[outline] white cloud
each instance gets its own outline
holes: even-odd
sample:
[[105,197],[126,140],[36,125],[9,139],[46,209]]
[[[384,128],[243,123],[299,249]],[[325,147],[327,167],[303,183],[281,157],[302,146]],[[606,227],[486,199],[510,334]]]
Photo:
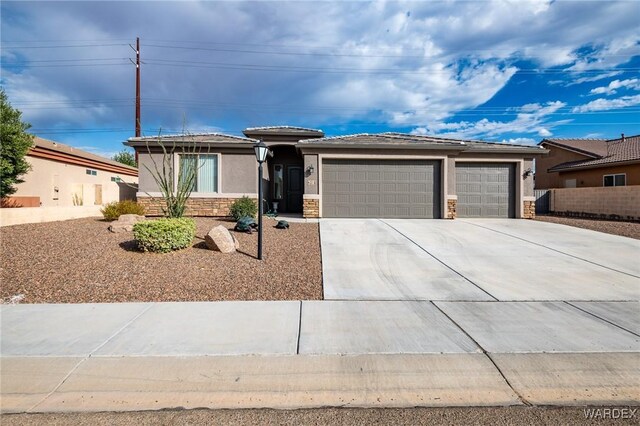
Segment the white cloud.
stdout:
[[521,138],[516,138],[504,139],[500,142],[508,144],[527,145],[534,145],[538,142],[534,139],[530,138],[520,137]]
[[[555,101],[544,104],[526,104],[519,108],[515,118],[513,120],[505,121],[490,120],[486,118],[474,122],[466,121],[443,123],[436,123],[430,126],[421,126],[413,129],[412,133],[419,134],[436,134],[447,137],[464,138],[488,138],[507,133],[535,133],[542,137],[547,137],[553,134],[549,129],[561,122],[547,122],[548,117],[567,105],[560,101]],[[563,123],[568,122],[565,119]]]
[[607,86],[603,86],[595,88],[590,91],[590,94],[604,94],[609,95],[617,93],[617,90],[621,88],[625,88],[637,90],[640,90],[640,79],[634,78],[635,79],[617,80],[617,79],[610,82]]
[[572,112],[576,113],[598,111],[603,111],[623,108],[640,104],[640,95],[635,95],[633,96],[625,96],[615,99],[607,99],[601,98],[573,108]]

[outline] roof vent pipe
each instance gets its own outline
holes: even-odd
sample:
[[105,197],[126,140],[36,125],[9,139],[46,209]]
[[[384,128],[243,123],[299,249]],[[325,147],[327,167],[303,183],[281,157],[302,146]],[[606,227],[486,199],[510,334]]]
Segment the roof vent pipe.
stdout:
[[625,137],[624,133],[621,133],[621,137],[623,144],[625,141]]

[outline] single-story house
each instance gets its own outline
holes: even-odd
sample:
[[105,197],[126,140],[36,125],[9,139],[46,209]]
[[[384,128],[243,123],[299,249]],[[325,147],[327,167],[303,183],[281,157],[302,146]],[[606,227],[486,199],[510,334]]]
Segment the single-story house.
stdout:
[[135,199],[138,177],[138,168],[128,166],[104,157],[93,154],[70,146],[38,137],[34,137],[34,142],[27,154],[26,158],[32,169],[20,178],[25,181],[16,185],[17,191],[11,196],[3,200],[3,205],[7,207],[59,207],[100,205],[124,199]]
[[214,133],[171,136],[129,138],[124,144],[134,148],[139,158],[140,182],[137,200],[146,206],[148,214],[162,214],[162,202],[157,184],[148,169],[154,170],[154,164],[162,164],[164,154],[161,145],[167,150],[176,178],[182,161],[194,161],[194,152],[199,166],[197,181],[188,203],[187,215],[226,216],[234,200],[244,195],[257,199],[257,166],[253,146],[260,138],[273,151],[263,171],[265,201],[271,209],[277,202],[277,211],[283,213],[301,213],[306,218],[319,217],[440,218],[479,217],[532,218],[535,213],[532,170],[534,157],[547,152],[543,147],[452,139],[396,133],[362,134],[328,137],[320,130],[286,126],[245,128],[243,137]]
[[536,168],[535,189],[596,187],[640,185],[640,135],[628,137],[623,136],[620,138],[607,140],[603,139],[544,139],[538,144],[549,151],[548,155],[536,159]]

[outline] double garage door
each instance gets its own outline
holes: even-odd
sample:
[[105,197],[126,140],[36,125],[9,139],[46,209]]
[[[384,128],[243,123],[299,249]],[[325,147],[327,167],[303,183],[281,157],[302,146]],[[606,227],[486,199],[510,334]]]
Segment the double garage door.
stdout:
[[[439,161],[422,160],[325,159],[322,164],[322,217],[391,218],[441,218],[441,169]],[[469,163],[457,162],[456,167],[457,217],[515,217],[514,165],[507,163]]]
[[440,218],[440,162],[427,160],[359,160],[325,159],[322,164],[322,217],[397,218]]

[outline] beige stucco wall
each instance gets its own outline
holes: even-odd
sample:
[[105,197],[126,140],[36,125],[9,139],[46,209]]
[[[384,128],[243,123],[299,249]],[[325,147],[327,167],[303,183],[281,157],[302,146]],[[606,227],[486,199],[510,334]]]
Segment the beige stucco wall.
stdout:
[[551,190],[550,201],[550,208],[551,212],[601,215],[616,215],[626,219],[632,218],[636,220],[640,219],[640,185],[633,186],[609,187],[574,188],[557,188]]
[[536,158],[536,178],[535,187],[538,189],[563,188],[563,183],[557,172],[547,172],[548,169],[562,163],[575,161],[587,160],[593,158],[588,156],[571,151],[546,145],[544,146],[551,151],[547,154]]
[[603,187],[603,175],[618,174],[626,174],[626,186],[640,185],[640,163],[638,164],[631,164],[619,166],[607,167],[603,167],[595,169],[587,169],[556,173],[558,176],[559,188],[565,187],[565,181],[575,179],[576,183],[576,187]]
[[[45,207],[60,206],[74,206],[74,199],[73,194],[78,194],[82,201],[83,206],[96,205],[96,185],[102,185],[102,204],[126,198],[135,198],[135,190],[122,183],[111,182],[111,177],[119,177],[127,184],[137,184],[139,178],[132,176],[128,176],[96,169],[96,176],[86,174],[87,167],[59,162],[27,155],[27,160],[31,165],[31,170],[22,178],[26,181],[17,185],[17,192],[13,195],[18,197],[25,196],[35,196],[40,197],[41,206]],[[58,188],[57,200],[54,199],[54,187]]]

